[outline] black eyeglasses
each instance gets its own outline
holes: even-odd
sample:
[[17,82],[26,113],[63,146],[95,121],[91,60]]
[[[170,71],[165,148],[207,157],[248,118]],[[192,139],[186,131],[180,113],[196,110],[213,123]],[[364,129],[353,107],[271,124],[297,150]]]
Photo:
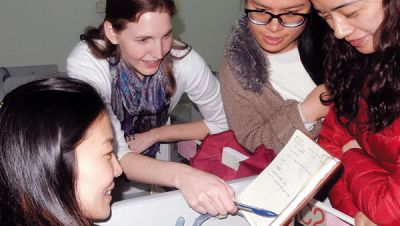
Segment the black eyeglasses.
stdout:
[[245,9],[245,12],[248,19],[253,23],[259,25],[265,25],[271,22],[273,18],[277,18],[279,23],[283,26],[286,27],[297,27],[303,24],[309,16],[311,14],[307,13],[306,14],[302,13],[298,13],[290,12],[278,14],[276,15],[267,11],[261,9],[257,10]]

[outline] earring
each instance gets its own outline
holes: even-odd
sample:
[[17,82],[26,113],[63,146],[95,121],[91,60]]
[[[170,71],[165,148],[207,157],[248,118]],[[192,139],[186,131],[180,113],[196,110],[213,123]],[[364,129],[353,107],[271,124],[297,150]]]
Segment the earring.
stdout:
[[126,139],[129,143],[130,141],[135,140],[135,136],[136,135],[132,134],[128,136],[127,135]]

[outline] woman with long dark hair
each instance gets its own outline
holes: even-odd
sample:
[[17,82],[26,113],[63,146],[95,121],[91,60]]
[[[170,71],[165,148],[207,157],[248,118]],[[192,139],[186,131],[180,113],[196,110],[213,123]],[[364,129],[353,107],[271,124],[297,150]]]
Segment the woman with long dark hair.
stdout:
[[17,88],[5,96],[0,108],[0,201],[2,206],[0,210],[0,221],[2,225],[91,225],[91,222],[107,218],[110,213],[111,190],[114,186],[113,179],[121,174],[122,170],[113,152],[112,143],[113,137],[111,125],[104,104],[94,88],[83,82],[72,79],[55,77],[28,83]]
[[[219,84],[202,58],[189,46],[184,43],[173,40],[171,18],[176,12],[174,1],[170,0],[107,0],[104,22],[97,28],[90,28],[81,36],[81,40],[71,53],[67,60],[67,71],[69,76],[84,80],[93,85],[103,97],[108,107],[116,138],[117,154],[128,179],[142,182],[179,188],[191,206],[197,211],[224,214],[235,211],[233,190],[217,177],[192,169],[186,165],[159,161],[148,158],[146,156],[154,157],[159,150],[159,142],[182,140],[202,139],[209,133],[220,132],[227,129],[227,124],[220,94]],[[174,125],[166,125],[169,114],[176,105],[183,93],[187,93],[188,97],[198,106],[205,120]]]
[[327,150],[342,160],[343,174],[330,191],[330,200],[334,207],[356,218],[356,225],[400,225],[400,127],[400,0],[370,0],[366,1],[332,0],[311,0],[321,17],[325,19],[334,32],[326,39],[326,47],[329,53],[326,62],[326,83],[330,92],[333,105],[324,122],[318,142]]
[[321,103],[319,97],[325,90],[323,83],[324,79],[322,73],[324,59],[325,55],[322,48],[321,38],[324,34],[325,22],[321,20],[313,9],[310,0],[243,0],[245,14],[238,22],[226,44],[223,64],[220,73],[221,89],[229,127],[234,131],[240,143],[250,150],[254,150],[258,145],[263,144],[279,152],[287,142],[297,128],[313,138],[317,138],[321,125],[321,119],[328,113],[328,107]]

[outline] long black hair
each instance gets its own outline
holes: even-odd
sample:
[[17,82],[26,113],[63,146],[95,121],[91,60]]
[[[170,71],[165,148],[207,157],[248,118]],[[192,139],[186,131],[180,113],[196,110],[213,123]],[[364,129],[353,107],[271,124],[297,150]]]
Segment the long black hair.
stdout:
[[326,56],[326,52],[323,46],[324,39],[325,35],[329,32],[329,28],[324,20],[320,17],[318,15],[315,9],[311,8],[310,14],[307,20],[305,28],[298,38],[298,47],[301,61],[305,69],[312,79],[317,85],[321,84],[325,82],[325,77],[323,72],[324,68],[324,63]]
[[331,100],[334,104],[334,110],[338,119],[344,126],[348,126],[357,115],[359,108],[358,102],[359,98],[363,98],[366,102],[368,106],[368,131],[377,132],[390,125],[394,120],[400,116],[400,0],[383,0],[384,19],[374,35],[374,46],[376,51],[371,54],[362,54],[344,40],[339,40],[335,39],[332,33],[326,39],[326,48],[329,52],[326,62],[326,69],[327,85],[331,95]]
[[83,215],[77,200],[76,192],[75,149],[84,138],[89,127],[97,119],[106,111],[105,105],[96,90],[86,83],[71,78],[61,77],[54,77],[28,83],[17,88],[6,95],[0,108],[0,198],[1,208],[0,223],[7,225],[90,225],[89,221]]
[[[311,6],[310,12],[307,18],[305,27],[303,31],[297,39],[297,45],[301,61],[305,69],[315,83],[319,85],[325,82],[324,72],[324,63],[326,56],[326,52],[323,44],[325,35],[329,34],[329,28],[324,20],[318,16],[317,11]],[[247,0],[243,0],[243,4],[246,4]]]

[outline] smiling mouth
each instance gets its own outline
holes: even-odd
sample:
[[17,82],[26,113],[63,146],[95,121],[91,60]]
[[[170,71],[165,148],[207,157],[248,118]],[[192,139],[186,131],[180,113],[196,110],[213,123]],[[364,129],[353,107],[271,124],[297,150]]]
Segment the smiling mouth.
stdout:
[[276,45],[282,42],[283,38],[284,37],[275,37],[267,36],[263,36],[264,39],[266,43],[274,45]]
[[350,44],[355,47],[360,47],[363,43],[366,37],[366,36],[363,37],[358,39],[350,40],[349,41]]
[[106,191],[105,195],[107,196],[111,196],[111,193],[115,186],[115,185],[113,182]]
[[150,68],[153,68],[158,67],[161,61],[162,60],[158,60],[154,61],[143,61],[146,66]]

